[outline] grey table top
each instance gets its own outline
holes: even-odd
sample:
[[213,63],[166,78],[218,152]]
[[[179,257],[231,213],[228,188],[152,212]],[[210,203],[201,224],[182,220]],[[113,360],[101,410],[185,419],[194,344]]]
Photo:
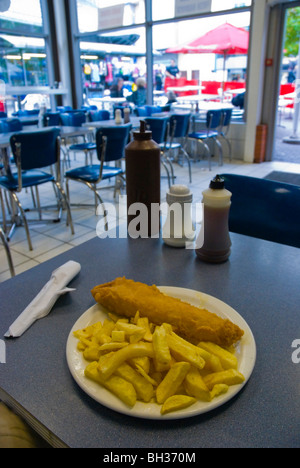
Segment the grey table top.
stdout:
[[[292,361],[292,343],[300,337],[299,249],[231,233],[233,246],[230,261],[220,265],[212,265],[199,262],[192,250],[174,249],[166,246],[158,239],[94,239],[1,284],[0,338],[4,335],[10,325],[47,282],[53,270],[69,260],[79,261],[83,269],[70,285],[77,290],[60,298],[49,315],[36,323],[20,338],[4,340],[6,351],[6,364],[0,364],[0,398],[26,418],[53,446],[115,448],[150,448],[261,447],[300,447],[300,401],[299,397],[300,365]],[[72,378],[66,362],[66,343],[70,330],[78,318],[95,303],[89,290],[94,286],[123,275],[150,284],[183,287],[200,291],[214,296],[233,307],[247,322],[253,333],[257,347],[257,361],[251,378],[241,392],[226,404],[208,413],[187,419],[171,421],[150,421],[120,414],[101,405],[85,394]]]

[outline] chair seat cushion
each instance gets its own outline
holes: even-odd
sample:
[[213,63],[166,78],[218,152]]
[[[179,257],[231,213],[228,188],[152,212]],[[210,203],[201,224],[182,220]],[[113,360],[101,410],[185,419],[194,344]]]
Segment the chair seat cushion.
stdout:
[[[79,167],[66,172],[65,175],[67,178],[77,180],[82,180],[86,182],[96,183],[99,178],[100,169],[100,165],[89,165],[87,166]],[[124,173],[123,169],[108,166],[104,166],[103,171],[102,178],[103,180],[118,176]]]
[[80,143],[71,145],[69,148],[71,150],[78,151],[82,151],[86,150],[90,151],[92,150],[96,150],[96,144],[92,142],[86,142],[84,143]]
[[188,135],[189,138],[198,139],[202,139],[213,138],[218,136],[218,132],[211,132],[207,133],[206,131],[202,132],[193,132]]
[[[54,176],[50,174],[43,171],[37,170],[32,170],[28,171],[22,171],[22,184],[23,188],[30,187],[37,185],[40,185],[45,183],[55,181]],[[0,177],[0,186],[4,187],[5,189],[14,191],[18,189],[18,173],[13,173],[11,177],[5,176]]]

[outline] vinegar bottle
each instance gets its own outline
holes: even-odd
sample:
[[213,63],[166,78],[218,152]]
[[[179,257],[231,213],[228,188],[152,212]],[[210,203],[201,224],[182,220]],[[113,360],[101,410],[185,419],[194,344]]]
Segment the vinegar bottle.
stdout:
[[127,221],[128,233],[133,237],[159,237],[160,229],[160,199],[161,195],[160,188],[160,155],[161,153],[159,145],[152,140],[152,132],[147,130],[145,121],[141,121],[140,126],[140,130],[133,132],[133,140],[125,147],[126,171],[127,203]]
[[225,189],[224,181],[219,175],[211,181],[209,189],[203,191],[203,206],[204,206],[202,227],[196,243],[196,254],[198,258],[206,262],[215,263],[225,262],[229,258],[231,251],[231,242],[229,232],[229,215],[232,193]]

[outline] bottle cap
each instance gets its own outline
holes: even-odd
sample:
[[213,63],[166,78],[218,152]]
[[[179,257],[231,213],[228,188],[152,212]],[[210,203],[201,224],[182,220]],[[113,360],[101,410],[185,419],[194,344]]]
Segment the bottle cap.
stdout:
[[133,132],[134,139],[142,141],[143,140],[151,140],[152,138],[152,131],[148,130],[146,130],[146,122],[143,120],[141,120],[140,123],[140,130],[138,131]]
[[225,185],[225,180],[218,175],[211,181],[210,185],[210,189],[220,190],[224,189]]

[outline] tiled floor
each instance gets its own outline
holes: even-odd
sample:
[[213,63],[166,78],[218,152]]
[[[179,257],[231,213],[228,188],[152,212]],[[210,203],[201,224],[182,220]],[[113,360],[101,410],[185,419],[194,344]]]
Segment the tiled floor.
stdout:
[[[24,227],[17,228],[10,242],[10,246],[16,273],[19,274],[92,238],[104,231],[102,216],[96,216],[94,207],[78,207],[72,206],[72,213],[75,231],[75,235],[71,234],[70,228],[65,225],[66,213],[63,213],[63,218],[60,223],[30,225],[33,247],[33,251],[29,251]],[[188,184],[188,171],[186,166],[175,165],[176,184],[188,185],[193,193],[193,203],[201,203],[203,190],[207,188],[212,177],[221,172],[227,172],[262,177],[274,170],[300,173],[300,165],[282,162],[274,162],[258,164],[246,164],[240,161],[234,161],[230,163],[225,159],[224,166],[220,168],[215,162],[210,172],[205,161],[192,163],[193,180],[191,184]],[[71,203],[94,203],[93,194],[85,187],[77,183],[71,183]],[[123,200],[120,212],[117,216],[112,209],[109,215],[109,229],[114,228],[117,222],[121,224],[126,223],[126,211]],[[4,249],[0,244],[0,283],[10,278],[10,274]],[[54,193],[51,183],[39,188],[41,204],[54,203]],[[113,190],[104,188],[101,193],[104,202],[114,204]],[[20,197],[24,207],[32,206],[31,193],[25,193]],[[161,184],[162,202],[164,201],[168,187],[166,178],[163,177]],[[83,156],[77,153],[76,160],[72,160],[72,165],[78,165],[84,162]],[[29,218],[35,213],[27,213]],[[48,211],[48,216],[55,214]]]

